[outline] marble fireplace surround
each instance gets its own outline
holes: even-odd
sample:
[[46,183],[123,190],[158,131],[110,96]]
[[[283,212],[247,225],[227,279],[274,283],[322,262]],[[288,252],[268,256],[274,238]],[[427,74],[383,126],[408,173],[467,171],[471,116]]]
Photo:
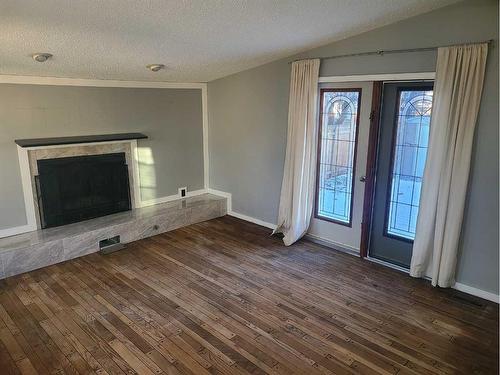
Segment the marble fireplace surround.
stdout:
[[138,178],[138,172],[136,168],[135,152],[136,146],[135,141],[115,141],[111,142],[86,144],[72,144],[26,148],[28,161],[28,166],[21,164],[21,174],[27,174],[22,169],[29,168],[29,181],[30,188],[28,192],[28,197],[25,196],[25,203],[32,206],[32,215],[31,222],[35,224],[37,229],[41,229],[40,218],[35,177],[39,174],[37,160],[79,156],[108,154],[111,153],[124,153],[128,168],[131,204],[132,208],[136,208],[140,206],[140,202]]

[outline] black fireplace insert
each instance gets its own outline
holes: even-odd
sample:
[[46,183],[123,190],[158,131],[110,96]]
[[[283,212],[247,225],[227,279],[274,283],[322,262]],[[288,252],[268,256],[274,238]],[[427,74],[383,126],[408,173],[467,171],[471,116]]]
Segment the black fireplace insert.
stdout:
[[107,154],[47,159],[38,160],[38,174],[36,178],[39,208],[42,228],[46,228],[58,226],[107,215],[131,209],[128,168],[124,152]]

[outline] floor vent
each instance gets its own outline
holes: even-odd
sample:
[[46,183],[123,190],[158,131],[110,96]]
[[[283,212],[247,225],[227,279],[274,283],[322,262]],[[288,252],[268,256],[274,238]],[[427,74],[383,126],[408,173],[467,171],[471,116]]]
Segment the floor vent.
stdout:
[[126,246],[120,242],[120,236],[118,235],[104,240],[99,241],[99,252],[102,254],[109,254],[122,249]]

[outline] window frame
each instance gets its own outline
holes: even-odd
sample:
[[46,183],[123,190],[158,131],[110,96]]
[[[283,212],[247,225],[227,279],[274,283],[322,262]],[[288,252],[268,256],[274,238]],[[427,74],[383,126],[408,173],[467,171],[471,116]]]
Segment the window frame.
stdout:
[[[356,175],[357,150],[358,146],[358,135],[359,131],[360,115],[362,95],[362,88],[320,88],[319,93],[320,98],[319,102],[318,119],[317,161],[316,166],[316,183],[314,205],[314,218],[317,219],[348,227],[352,227],[353,208],[354,198],[354,194]],[[358,102],[355,127],[356,125],[354,143],[352,173],[351,196],[349,216],[349,221],[345,222],[335,219],[320,215],[319,210],[320,171],[321,167],[321,152],[323,123],[323,107],[324,93],[328,92],[358,92]]]
[[[394,119],[391,146],[391,153],[386,195],[386,203],[384,221],[384,227],[383,236],[389,238],[413,244],[415,240],[409,238],[388,232],[389,225],[390,207],[392,190],[393,170],[395,160],[397,136],[399,113],[399,109],[401,102],[401,91],[434,91],[434,83],[429,81],[429,85],[421,86],[402,86],[398,87],[396,105],[394,111]],[[431,119],[432,117],[432,109],[431,111]],[[420,200],[419,202],[419,209],[420,207]],[[427,160],[427,153],[426,158]]]

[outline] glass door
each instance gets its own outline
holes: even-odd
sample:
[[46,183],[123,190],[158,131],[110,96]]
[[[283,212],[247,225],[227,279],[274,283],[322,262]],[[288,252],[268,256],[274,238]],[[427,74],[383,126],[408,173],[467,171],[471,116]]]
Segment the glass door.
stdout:
[[370,257],[375,258],[408,268],[411,260],[413,242],[415,235],[417,218],[420,202],[420,194],[428,144],[433,95],[433,82],[397,82],[399,83],[384,83],[380,125],[375,190],[369,252]]

